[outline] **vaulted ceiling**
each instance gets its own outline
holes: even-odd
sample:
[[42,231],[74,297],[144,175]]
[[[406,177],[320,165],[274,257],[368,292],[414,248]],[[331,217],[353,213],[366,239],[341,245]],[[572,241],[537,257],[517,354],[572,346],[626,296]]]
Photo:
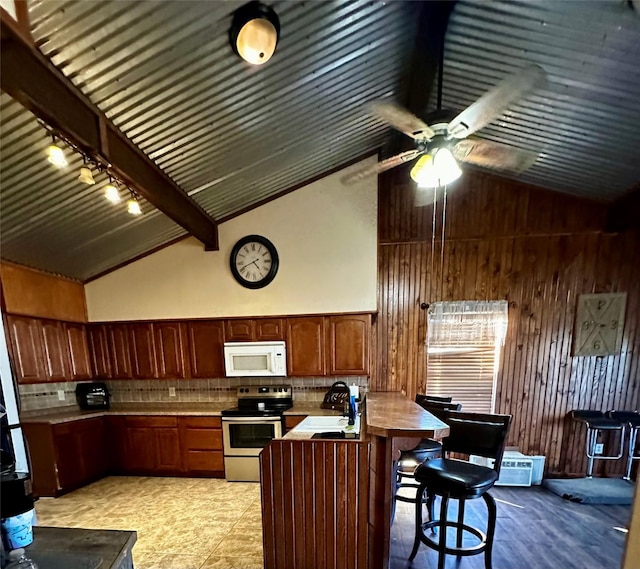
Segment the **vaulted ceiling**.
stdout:
[[[229,47],[228,33],[233,11],[245,2],[140,1],[136,2],[29,0],[30,27],[37,47],[137,146],[216,222],[230,217],[350,161],[385,148],[395,135],[387,126],[367,112],[365,103],[385,97],[406,105],[415,98],[415,74],[435,72],[417,67],[415,53],[423,4],[418,2],[271,2],[281,21],[281,37],[274,57],[264,66],[253,67],[240,60]],[[540,157],[519,179],[570,194],[609,203],[626,194],[640,179],[640,103],[640,17],[623,1],[596,2],[496,2],[460,1],[454,7],[446,34],[442,97],[443,107],[460,111],[503,77],[529,62],[540,64],[548,74],[548,85],[509,109],[503,117],[478,133],[481,137],[535,151]],[[87,186],[76,180],[82,160],[77,154],[63,171],[49,165],[44,154],[50,139],[34,115],[3,92],[0,99],[0,229],[2,258],[84,280],[184,235],[186,230],[146,202],[141,217],[135,218],[104,200],[100,189],[107,180],[98,174],[96,186]],[[425,101],[424,113],[435,106],[434,96]]]

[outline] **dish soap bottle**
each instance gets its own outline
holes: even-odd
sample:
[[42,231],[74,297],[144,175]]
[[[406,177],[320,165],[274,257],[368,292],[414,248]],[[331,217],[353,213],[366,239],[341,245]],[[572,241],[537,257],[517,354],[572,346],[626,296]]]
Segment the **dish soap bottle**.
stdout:
[[38,569],[37,564],[32,560],[26,557],[24,549],[20,548],[12,551],[9,554],[9,558],[10,562],[5,569]]

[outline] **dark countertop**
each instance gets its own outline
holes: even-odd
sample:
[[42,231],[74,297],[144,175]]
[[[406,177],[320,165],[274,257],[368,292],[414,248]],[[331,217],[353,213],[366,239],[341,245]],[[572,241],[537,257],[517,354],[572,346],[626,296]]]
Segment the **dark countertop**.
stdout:
[[[43,423],[56,424],[91,418],[97,418],[109,415],[174,416],[221,416],[221,411],[234,406],[236,402],[230,401],[224,402],[180,403],[157,402],[153,403],[118,403],[112,404],[110,410],[101,410],[85,411],[80,409],[76,405],[50,409],[26,411],[21,414],[22,423]],[[294,406],[283,414],[286,415],[334,415],[341,414],[337,411],[320,409],[320,402],[315,403],[309,402],[294,402]]]
[[37,563],[40,569],[107,569],[118,569],[132,567],[131,558],[131,551],[137,539],[136,531],[97,530],[45,527],[37,526],[33,528],[34,534],[34,542],[26,548],[26,555]]

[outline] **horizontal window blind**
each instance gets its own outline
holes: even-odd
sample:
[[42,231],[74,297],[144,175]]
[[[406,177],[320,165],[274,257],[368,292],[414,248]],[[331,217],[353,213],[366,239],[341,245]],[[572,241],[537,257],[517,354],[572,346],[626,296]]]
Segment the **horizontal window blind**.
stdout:
[[496,346],[483,347],[460,347],[440,349],[436,348],[428,352],[427,367],[427,394],[437,396],[451,396],[453,401],[461,404],[464,411],[486,413],[493,413],[496,358]]
[[443,397],[451,396],[454,403],[460,403],[464,411],[490,413],[494,412],[495,398],[495,387],[501,348],[506,333],[507,319],[507,303],[503,301],[456,301],[456,302],[436,302],[429,308],[428,319],[427,352],[427,385],[426,394]]

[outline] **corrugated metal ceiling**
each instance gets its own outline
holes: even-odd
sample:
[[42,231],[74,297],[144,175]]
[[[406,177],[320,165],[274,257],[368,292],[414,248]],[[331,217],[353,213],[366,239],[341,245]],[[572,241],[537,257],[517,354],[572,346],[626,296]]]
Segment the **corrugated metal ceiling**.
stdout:
[[[416,33],[418,2],[273,2],[283,29],[274,59],[262,67],[249,67],[231,52],[227,35],[233,11],[244,1],[87,2],[83,0],[29,1],[32,30],[39,48],[135,142],[213,217],[219,220],[384,145],[391,132],[365,112],[364,103],[385,96],[404,102],[409,61]],[[640,146],[640,109],[636,100],[640,85],[640,19],[621,2],[461,2],[455,7],[446,41],[443,105],[459,111],[506,74],[529,61],[540,63],[550,75],[549,86],[510,110],[504,118],[479,132],[483,137],[542,152],[539,161],[520,179],[578,195],[610,202],[640,179],[637,150]],[[79,157],[63,172],[48,165],[42,155],[48,138],[33,116],[2,93],[1,204],[2,257],[83,280],[182,235],[184,231],[146,203],[142,218],[133,218],[104,201],[98,189],[76,182]]]
[[443,108],[461,110],[502,78],[529,62],[541,65],[548,74],[548,85],[512,108],[499,120],[479,131],[479,137],[539,152],[540,156],[534,166],[515,178],[582,197],[612,202],[640,181],[640,106],[637,101],[640,90],[640,15],[633,12],[626,2],[616,1],[551,1],[494,2],[466,1],[457,4],[446,35],[443,88]]

